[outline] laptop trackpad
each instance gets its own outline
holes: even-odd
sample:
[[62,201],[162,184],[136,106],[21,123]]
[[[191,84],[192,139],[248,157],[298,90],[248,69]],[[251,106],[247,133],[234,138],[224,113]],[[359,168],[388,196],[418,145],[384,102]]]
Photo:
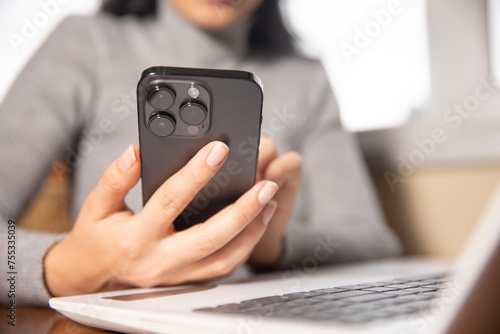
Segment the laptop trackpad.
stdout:
[[172,288],[174,289],[156,291],[144,293],[140,293],[121,295],[116,296],[102,297],[103,299],[107,299],[121,301],[134,301],[161,297],[179,295],[209,290],[214,288],[218,285],[204,285],[202,286],[196,286],[185,288],[186,287],[180,288]]

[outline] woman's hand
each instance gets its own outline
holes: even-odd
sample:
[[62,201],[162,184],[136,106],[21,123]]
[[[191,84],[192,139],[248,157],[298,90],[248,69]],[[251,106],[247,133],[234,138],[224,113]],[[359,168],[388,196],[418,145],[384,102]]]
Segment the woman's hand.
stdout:
[[[140,213],[134,215],[124,204],[125,195],[139,181],[141,168],[138,147],[130,146],[121,157],[107,168],[98,184],[86,200],[72,230],[66,238],[52,247],[47,254],[44,261],[46,283],[52,294],[58,296],[96,292],[109,286],[134,286],[145,287],[176,284],[191,281],[202,281],[228,275],[245,262],[265,231],[267,225],[277,206],[268,204],[278,189],[276,183],[267,181],[259,182],[235,202],[203,223],[179,232],[174,230],[173,221],[203,187],[215,174],[226,160],[229,149],[224,143],[214,142],[201,149],[184,168],[165,182],[154,194]],[[271,162],[268,167],[271,177],[275,173]],[[282,181],[278,173],[277,180]]]
[[278,184],[279,189],[270,205],[277,205],[277,209],[271,220],[267,229],[262,238],[256,246],[249,259],[249,264],[256,267],[271,267],[277,265],[281,259],[284,251],[284,236],[289,219],[292,212],[301,177],[302,167],[302,158],[297,152],[289,152],[279,157],[275,144],[270,138],[262,137],[259,149],[259,160],[257,170],[257,180],[268,180],[273,181]]

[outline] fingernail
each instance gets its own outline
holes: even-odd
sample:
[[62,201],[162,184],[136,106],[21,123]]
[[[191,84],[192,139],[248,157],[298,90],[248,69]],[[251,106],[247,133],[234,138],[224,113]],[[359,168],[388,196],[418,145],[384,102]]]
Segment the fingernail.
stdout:
[[277,201],[271,200],[267,205],[264,210],[263,213],[263,223],[266,227],[268,225],[274,214],[276,210],[278,205]]
[[214,167],[218,166],[226,157],[229,151],[229,147],[223,143],[219,142],[212,149],[209,154],[207,158],[207,163],[209,166]]
[[135,151],[133,145],[130,145],[121,156],[119,159],[119,164],[118,162],[119,167],[122,171],[126,171],[132,167],[136,160]]
[[258,196],[258,200],[261,205],[264,205],[268,203],[272,198],[277,191],[278,189],[278,185],[274,182],[268,181],[265,186],[261,189],[259,194]]

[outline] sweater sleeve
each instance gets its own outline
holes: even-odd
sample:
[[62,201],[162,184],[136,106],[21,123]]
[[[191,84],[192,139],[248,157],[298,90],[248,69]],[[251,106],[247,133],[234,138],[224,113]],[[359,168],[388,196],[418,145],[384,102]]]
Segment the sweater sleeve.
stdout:
[[[91,101],[95,100],[96,50],[94,41],[86,18],[73,17],[67,19],[60,24],[25,67],[13,84],[0,107],[0,155],[2,159],[0,166],[0,204],[2,260],[0,303],[8,303],[12,298],[2,291],[8,291],[10,287],[6,271],[7,265],[6,260],[8,231],[7,226],[9,220],[15,221],[20,218],[51,168],[57,167],[54,162],[60,157],[65,158],[70,172],[77,164],[77,155],[72,147],[92,107]],[[42,263],[44,255],[51,246],[64,236],[23,230],[17,227],[15,237],[15,269],[10,271],[16,272],[15,300],[17,305],[47,305],[49,294],[44,284]]]
[[307,97],[303,107],[307,116],[294,130],[288,141],[292,143],[290,149],[296,150],[302,154],[304,161],[303,177],[297,200],[296,208],[285,237],[285,254],[281,265],[281,269],[299,266],[306,267],[342,262],[393,256],[401,253],[401,246],[395,235],[386,224],[354,136],[343,129],[339,118],[338,107],[323,67],[315,62],[315,70],[310,72],[312,78],[308,84]]

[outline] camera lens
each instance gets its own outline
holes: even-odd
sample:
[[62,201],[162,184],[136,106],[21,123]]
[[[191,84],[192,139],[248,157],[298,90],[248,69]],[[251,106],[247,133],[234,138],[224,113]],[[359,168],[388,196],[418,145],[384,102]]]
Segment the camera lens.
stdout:
[[154,108],[159,109],[166,109],[170,108],[173,104],[175,100],[175,94],[170,88],[161,86],[157,86],[152,90],[148,93],[147,100]]
[[175,127],[176,123],[175,118],[171,114],[164,112],[157,112],[150,117],[148,125],[151,132],[157,136],[164,137],[171,135],[175,131]]
[[206,118],[207,110],[203,103],[196,101],[190,100],[183,103],[180,110],[180,115],[182,120],[186,123],[190,125],[197,125],[203,122]]

